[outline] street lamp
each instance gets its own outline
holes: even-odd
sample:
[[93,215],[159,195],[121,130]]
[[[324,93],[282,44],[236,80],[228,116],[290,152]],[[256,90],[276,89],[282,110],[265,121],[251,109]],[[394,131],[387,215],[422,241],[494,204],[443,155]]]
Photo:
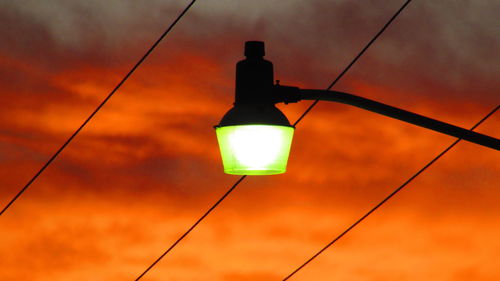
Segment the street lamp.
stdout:
[[234,106],[224,116],[219,124],[215,127],[225,172],[229,174],[246,175],[267,175],[284,173],[285,171],[294,130],[286,117],[275,105],[272,93],[274,80],[272,63],[264,59],[264,42],[250,41],[245,44],[245,59],[237,63],[236,70],[236,89]]
[[273,69],[272,63],[264,59],[264,43],[259,41],[247,41],[245,45],[245,59],[237,63],[236,70],[236,86],[234,107],[229,110],[215,127],[225,173],[240,175],[268,175],[285,173],[294,130],[286,117],[275,105],[282,102],[286,104],[303,100],[317,100],[338,102],[351,105],[452,136],[500,151],[500,140],[427,117],[358,96],[342,92],[310,89],[300,89],[296,87],[274,84]]

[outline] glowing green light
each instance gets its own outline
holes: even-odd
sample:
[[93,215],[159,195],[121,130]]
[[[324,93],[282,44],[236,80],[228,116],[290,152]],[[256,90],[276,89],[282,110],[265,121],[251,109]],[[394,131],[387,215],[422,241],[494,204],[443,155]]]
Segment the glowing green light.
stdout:
[[234,126],[225,126],[216,128],[216,132],[220,148],[225,173],[239,175],[268,175],[284,173],[286,169],[294,128],[290,126],[264,125],[236,125]]

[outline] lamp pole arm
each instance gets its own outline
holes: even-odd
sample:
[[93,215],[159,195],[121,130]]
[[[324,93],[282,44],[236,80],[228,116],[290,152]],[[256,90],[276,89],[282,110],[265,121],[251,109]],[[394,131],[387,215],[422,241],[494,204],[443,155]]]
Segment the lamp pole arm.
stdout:
[[300,100],[316,100],[337,102],[350,105],[380,114],[409,123],[448,135],[497,150],[500,150],[500,140],[496,138],[482,134],[456,126],[437,120],[408,111],[355,95],[341,92],[310,89],[301,89],[294,87],[275,85],[275,91],[278,99],[285,103],[292,102],[296,102]]

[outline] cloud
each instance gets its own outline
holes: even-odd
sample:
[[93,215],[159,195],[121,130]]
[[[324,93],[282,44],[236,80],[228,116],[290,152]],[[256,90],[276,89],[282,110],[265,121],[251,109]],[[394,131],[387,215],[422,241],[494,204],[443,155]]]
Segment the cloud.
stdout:
[[[1,220],[8,231],[1,231],[0,259],[1,280],[119,280],[136,277],[231,186],[238,177],[223,175],[213,127],[233,102],[234,63],[242,57],[243,41],[250,39],[266,40],[267,58],[275,63],[276,75],[283,83],[323,89],[395,10],[400,1],[363,1],[200,1],[189,14],[6,215]],[[278,280],[338,234],[452,142],[452,138],[343,105],[320,103],[296,129],[287,173],[279,176],[247,178],[192,234],[147,276],[152,280]],[[187,1],[157,1],[147,3],[87,1],[13,1],[0,4],[0,30],[5,43],[0,46],[0,163],[0,202],[6,202],[67,138],[110,91]],[[298,276],[297,280],[356,279],[461,280],[467,277],[487,281],[499,273],[489,261],[495,258],[497,230],[491,223],[498,211],[498,159],[489,149],[462,143]],[[495,105],[498,70],[492,62],[498,41],[492,23],[496,3],[459,1],[451,4],[414,2],[407,9],[336,87],[465,127],[471,126]],[[308,103],[280,106],[292,122],[304,111]],[[499,119],[494,116],[478,129],[483,133],[495,135]]]

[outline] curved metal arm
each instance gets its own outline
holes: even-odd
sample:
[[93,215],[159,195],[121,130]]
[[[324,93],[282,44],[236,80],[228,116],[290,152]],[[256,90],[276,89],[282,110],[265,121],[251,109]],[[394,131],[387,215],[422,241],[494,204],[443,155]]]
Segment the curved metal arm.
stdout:
[[496,150],[500,150],[500,140],[496,138],[485,135],[424,116],[368,99],[351,94],[333,91],[306,89],[300,89],[295,87],[291,87],[276,85],[275,92],[281,101],[286,103],[291,102],[296,102],[300,100],[317,100],[337,102],[354,106],[422,127],[436,131],[447,135],[452,136],[474,143],[491,148]]

